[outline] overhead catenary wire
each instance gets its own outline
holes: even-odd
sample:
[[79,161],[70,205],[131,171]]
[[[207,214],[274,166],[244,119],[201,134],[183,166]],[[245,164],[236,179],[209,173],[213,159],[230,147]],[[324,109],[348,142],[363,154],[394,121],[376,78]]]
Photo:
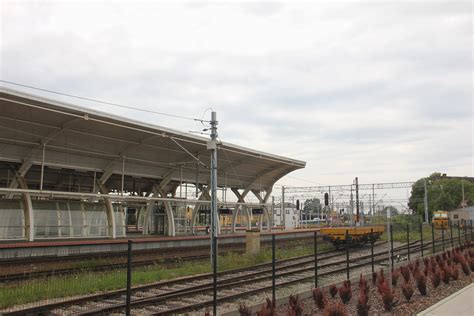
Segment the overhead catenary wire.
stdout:
[[161,112],[126,105],[104,101],[90,98],[71,94],[42,88],[6,80],[0,79],[0,82],[27,88],[59,95],[70,97],[87,101],[109,105],[118,107],[128,109],[144,112],[152,114],[161,115],[176,118],[190,120],[199,122],[203,123],[204,122],[209,122],[203,119],[188,117],[179,115]]

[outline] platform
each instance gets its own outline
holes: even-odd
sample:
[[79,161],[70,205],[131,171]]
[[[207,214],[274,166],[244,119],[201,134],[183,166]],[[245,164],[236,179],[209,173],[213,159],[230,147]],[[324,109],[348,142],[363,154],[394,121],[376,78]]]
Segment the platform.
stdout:
[[[208,247],[210,238],[209,235],[201,235],[197,236],[161,237],[139,237],[115,239],[71,240],[38,241],[32,242],[22,242],[0,243],[0,261],[3,260],[38,257],[52,257],[82,255],[86,254],[109,253],[126,251],[128,240],[133,240],[133,250],[151,250],[200,247]],[[262,243],[270,243],[272,234],[278,235],[277,239],[284,240],[308,239],[312,237],[314,233],[317,229],[300,229],[293,230],[270,232],[261,232],[261,239]],[[227,234],[219,236],[219,245],[232,245],[245,244],[245,233],[238,233],[234,234]]]
[[474,315],[474,284],[472,283],[459,291],[442,300],[436,304],[416,315],[423,316],[434,315],[438,316],[451,315],[461,316],[468,315]]

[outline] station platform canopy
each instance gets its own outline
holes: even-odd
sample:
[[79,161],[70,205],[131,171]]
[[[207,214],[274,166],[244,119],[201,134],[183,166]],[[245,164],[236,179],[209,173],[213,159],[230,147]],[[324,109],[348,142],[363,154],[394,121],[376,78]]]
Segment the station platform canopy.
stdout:
[[[28,193],[35,196],[35,192],[53,192],[66,197],[67,193],[112,194],[124,194],[128,197],[157,196],[164,198],[177,198],[177,189],[185,184],[193,185],[202,193],[207,193],[210,180],[210,153],[207,147],[207,138],[114,115],[6,88],[0,88],[0,193],[5,201]],[[256,195],[262,205],[268,202],[263,193],[270,193],[274,183],[290,172],[305,167],[305,162],[259,151],[223,142],[218,147],[218,187],[228,189],[236,194],[238,202],[245,203],[245,196],[249,191]],[[29,220],[25,215],[22,221],[26,227]],[[27,207],[28,203],[23,200],[21,204]],[[206,196],[201,196],[200,200],[206,200]]]

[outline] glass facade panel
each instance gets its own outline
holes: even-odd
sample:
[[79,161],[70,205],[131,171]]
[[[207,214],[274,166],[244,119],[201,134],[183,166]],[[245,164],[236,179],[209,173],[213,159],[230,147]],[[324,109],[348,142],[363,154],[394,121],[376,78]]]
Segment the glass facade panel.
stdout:
[[24,216],[23,203],[19,200],[0,200],[0,239],[15,239],[24,238]]
[[35,238],[52,238],[59,237],[59,223],[60,217],[56,201],[50,201],[32,200],[33,211],[34,217],[34,232]]
[[120,204],[117,204],[113,205],[114,210],[114,214],[116,226],[116,236],[118,237],[122,237],[126,235],[125,214],[125,207],[122,207],[124,206]]
[[90,237],[104,237],[108,236],[108,222],[106,212],[106,207],[104,203],[83,203],[85,219],[85,236]]

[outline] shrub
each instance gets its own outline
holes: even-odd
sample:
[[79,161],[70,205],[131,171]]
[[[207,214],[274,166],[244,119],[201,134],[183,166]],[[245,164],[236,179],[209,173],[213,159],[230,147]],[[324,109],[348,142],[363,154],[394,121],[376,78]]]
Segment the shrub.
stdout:
[[465,259],[464,261],[460,262],[461,268],[465,275],[469,275],[470,273],[470,269]]
[[393,290],[388,286],[387,282],[382,282],[379,287],[379,291],[381,292],[382,300],[382,301],[384,308],[387,312],[390,312],[397,302],[393,299],[395,298]]
[[431,281],[434,288],[437,288],[439,285],[441,281],[441,276],[439,271],[434,272],[436,273],[431,274]]
[[459,269],[457,264],[454,264],[451,269],[451,276],[453,280],[458,280],[459,276]]
[[242,316],[251,316],[252,314],[251,310],[244,304],[246,303],[242,303],[241,305],[240,303],[239,310],[239,315]]
[[425,267],[428,267],[430,263],[430,261],[428,257],[424,257],[426,258],[423,258],[423,262]]
[[409,268],[405,266],[401,266],[400,268],[400,272],[402,276],[406,283],[408,283],[410,280],[410,272]]
[[399,274],[398,270],[394,270],[394,272],[393,270],[391,274],[392,280],[392,285],[394,288],[397,284],[400,273]]
[[364,292],[366,294],[367,294],[369,290],[369,286],[367,280],[362,276],[364,275],[360,274],[359,287],[359,291]]
[[294,295],[290,295],[289,300],[289,306],[290,304],[289,311],[289,315],[292,316],[298,316],[302,315],[303,309],[303,305],[301,301],[300,302],[299,297],[298,295],[292,296]]
[[429,274],[429,268],[427,267],[425,267],[423,271],[423,274],[426,276],[430,275]]
[[383,269],[380,269],[379,276],[378,274],[377,280],[377,284],[379,285],[385,281],[384,273]]
[[408,302],[409,302],[414,292],[413,288],[411,284],[412,283],[405,283],[401,285],[402,292],[407,301]]
[[370,305],[368,305],[368,296],[366,292],[362,291],[360,291],[359,294],[359,296],[357,304],[357,315],[360,316],[368,316],[368,312],[370,308]]
[[325,307],[326,303],[326,299],[323,292],[318,288],[314,288],[312,292],[315,303],[319,309],[323,310]]
[[374,271],[372,274],[372,284],[375,285],[376,285],[377,277],[377,273]]
[[339,295],[341,299],[341,301],[345,304],[347,304],[350,300],[352,296],[352,293],[350,281],[344,281],[342,285],[339,289]]
[[338,289],[336,285],[334,284],[332,284],[329,289],[329,292],[332,298],[334,298],[338,291]]
[[323,314],[325,316],[346,316],[348,315],[346,310],[344,306],[340,303],[334,302],[333,303],[326,305],[328,306],[324,309]]
[[425,296],[427,293],[426,281],[426,277],[423,274],[419,273],[417,273],[415,279],[416,277],[416,284],[419,291],[421,295]]
[[469,261],[469,264],[470,270],[474,272],[474,259],[471,258]]
[[443,267],[441,274],[442,281],[446,284],[449,284],[450,279],[451,275],[451,272],[449,267],[445,266],[446,267]]
[[[276,315],[275,306],[275,302],[271,300],[268,298],[266,298],[266,304],[263,304],[260,310],[261,311],[257,311],[257,316],[272,316]],[[251,315],[250,313],[249,315]]]

